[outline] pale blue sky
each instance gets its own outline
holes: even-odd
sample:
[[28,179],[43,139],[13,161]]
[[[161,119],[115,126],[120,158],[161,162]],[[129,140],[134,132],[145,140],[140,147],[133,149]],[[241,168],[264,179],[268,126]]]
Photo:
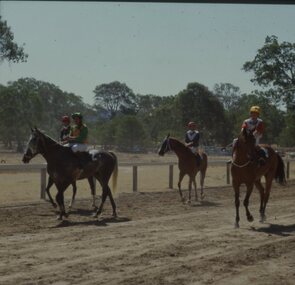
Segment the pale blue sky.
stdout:
[[295,42],[295,5],[278,5],[174,3],[65,2],[41,2],[1,1],[0,6],[1,17],[7,21],[15,36],[17,44],[25,43],[25,50],[29,55],[28,62],[17,64],[0,63],[0,83],[6,85],[8,81],[13,81],[23,77],[31,77],[55,84],[65,91],[74,93],[83,97],[84,102],[92,104],[95,86],[117,80],[125,83],[137,94],[153,94],[162,96],[173,95],[186,88],[187,82],[197,82],[206,85],[211,91],[215,83],[228,82],[240,87],[242,92],[249,92],[256,88],[250,81],[252,74],[240,70],[245,62],[254,58],[258,49],[262,48],[266,35],[276,35],[280,41]]

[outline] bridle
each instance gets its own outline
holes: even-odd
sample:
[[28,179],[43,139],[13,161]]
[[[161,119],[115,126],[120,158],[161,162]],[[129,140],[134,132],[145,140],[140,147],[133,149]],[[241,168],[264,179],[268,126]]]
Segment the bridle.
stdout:
[[[233,161],[232,160],[231,164],[239,168],[242,168],[248,166],[252,161],[250,158],[248,161],[243,164],[239,164]],[[239,139],[236,141],[236,145],[234,146],[238,147]],[[247,154],[248,158],[250,156],[249,153]]]
[[171,147],[170,142],[170,138],[168,138],[170,137],[166,138],[166,146],[164,150],[164,154],[165,153],[172,150]]

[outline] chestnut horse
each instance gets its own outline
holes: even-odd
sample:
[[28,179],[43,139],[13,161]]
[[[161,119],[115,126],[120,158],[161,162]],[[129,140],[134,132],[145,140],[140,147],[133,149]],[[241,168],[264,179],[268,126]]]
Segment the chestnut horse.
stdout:
[[164,140],[158,152],[159,156],[164,156],[165,153],[169,151],[174,151],[178,158],[179,176],[178,186],[179,192],[182,202],[186,201],[185,200],[182,193],[181,188],[181,183],[185,175],[189,175],[189,197],[188,202],[192,201],[191,200],[191,192],[192,184],[194,184],[195,196],[195,200],[198,200],[197,192],[196,177],[197,173],[200,171],[201,198],[201,199],[205,198],[203,190],[205,177],[207,168],[207,156],[205,152],[199,153],[201,157],[199,166],[197,163],[197,158],[195,154],[193,154],[189,147],[185,146],[183,143],[176,139],[171,137],[168,135]]
[[[117,181],[118,169],[118,164],[116,155],[112,152],[100,151],[90,154],[87,152],[82,152],[74,154],[70,147],[63,146],[53,139],[36,128],[31,130],[32,132],[23,157],[23,162],[28,163],[32,158],[38,154],[41,154],[47,162],[47,172],[55,184],[58,191],[56,197],[56,201],[59,207],[60,211],[58,219],[62,220],[63,216],[67,217],[64,204],[64,192],[69,185],[73,184],[77,180],[87,178],[92,179],[93,176],[98,180],[102,187],[102,198],[101,203],[94,216],[101,214],[105,200],[109,196],[113,211],[113,216],[117,216],[115,203],[110,188],[108,185],[111,175],[113,178],[113,187],[115,190]],[[79,157],[87,162],[83,170],[79,168],[80,164]]]
[[[273,150],[269,145],[263,145],[255,146],[255,139],[252,133],[249,133],[244,129],[239,135],[233,147],[233,156],[231,168],[232,181],[232,185],[235,192],[235,204],[236,210],[235,227],[238,228],[240,219],[239,214],[239,208],[240,202],[239,198],[240,194],[240,188],[241,184],[246,184],[246,195],[243,203],[246,211],[247,220],[251,222],[254,220],[248,208],[249,204],[249,200],[254,186],[254,184],[260,193],[260,221],[263,222],[266,218],[265,214],[266,206],[268,202],[270,194],[273,178],[282,185],[286,183],[285,174],[284,163],[280,155]],[[258,148],[261,152],[261,147],[266,150],[268,154],[262,166],[254,157],[258,158]],[[265,187],[262,186],[261,179],[263,175],[265,178]]]

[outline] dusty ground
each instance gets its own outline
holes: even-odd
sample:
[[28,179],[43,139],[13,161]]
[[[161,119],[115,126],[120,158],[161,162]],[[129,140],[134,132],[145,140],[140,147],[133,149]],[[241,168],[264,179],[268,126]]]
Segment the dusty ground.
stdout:
[[241,209],[241,229],[233,229],[234,215],[233,192],[230,187],[207,189],[204,203],[196,202],[190,205],[180,203],[177,191],[173,190],[154,193],[122,193],[116,199],[119,216],[116,220],[112,218],[108,200],[103,215],[98,221],[91,216],[90,203],[88,199],[78,200],[75,208],[68,219],[62,222],[56,221],[54,211],[48,203],[40,202],[36,204],[18,205],[8,207],[0,206],[0,284],[53,284],[57,285],[80,284],[105,284],[109,285],[122,284],[130,285],[147,284],[256,284],[294,284],[295,274],[295,184],[284,187],[273,187],[267,211],[267,223],[261,225],[258,221],[258,194],[254,192],[250,202],[252,212],[255,218],[254,223],[248,223],[244,214],[244,208]]
[[[111,208],[108,200],[102,216],[98,220],[93,218],[91,209],[88,186],[81,181],[78,187],[78,198],[69,218],[62,222],[56,221],[56,212],[47,202],[39,201],[40,173],[0,173],[0,284],[50,284],[59,285],[82,284],[130,285],[147,284],[223,284],[228,285],[245,284],[294,284],[295,274],[295,182],[290,181],[287,187],[273,186],[267,212],[267,223],[260,225],[258,216],[259,198],[255,191],[250,199],[250,208],[255,219],[254,223],[248,223],[241,205],[241,229],[233,229],[235,213],[233,191],[230,187],[225,187],[225,168],[209,167],[205,183],[206,199],[202,202],[195,202],[191,205],[181,203],[176,189],[167,190],[168,169],[161,167],[151,167],[139,168],[139,185],[141,193],[124,193],[131,189],[131,168],[119,168],[119,190],[116,195],[119,217],[115,219],[111,217]],[[129,155],[119,154],[119,161],[143,161],[150,162],[164,160],[152,155]],[[12,164],[21,162],[18,154],[5,154],[6,162]],[[167,161],[175,161],[174,155],[163,158]],[[40,157],[36,157],[34,163],[44,162]],[[67,190],[67,203],[72,191]],[[294,176],[294,166],[290,174]],[[242,189],[242,199],[246,190]]]

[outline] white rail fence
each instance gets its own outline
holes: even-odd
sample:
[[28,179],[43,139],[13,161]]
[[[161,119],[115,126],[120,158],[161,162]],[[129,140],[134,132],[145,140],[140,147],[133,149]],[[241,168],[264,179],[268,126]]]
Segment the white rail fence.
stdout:
[[[45,188],[46,190],[47,172],[47,163],[41,164],[25,164],[21,165],[15,164],[6,164],[0,165],[0,174],[4,172],[19,172],[36,171],[40,171],[40,198],[45,200],[46,196]],[[164,163],[158,162],[148,163],[140,162],[136,163],[119,163],[119,167],[132,167],[132,191],[137,193],[138,189],[138,167],[149,166],[169,166],[168,181],[168,186],[171,190],[173,188],[174,166],[177,165],[177,162],[168,162]],[[226,175],[226,184],[230,184],[230,163],[226,161],[222,160],[217,160],[213,161],[209,161],[207,166],[224,166]],[[286,172],[286,178],[289,179],[290,177],[290,163],[295,160],[285,160]]]

